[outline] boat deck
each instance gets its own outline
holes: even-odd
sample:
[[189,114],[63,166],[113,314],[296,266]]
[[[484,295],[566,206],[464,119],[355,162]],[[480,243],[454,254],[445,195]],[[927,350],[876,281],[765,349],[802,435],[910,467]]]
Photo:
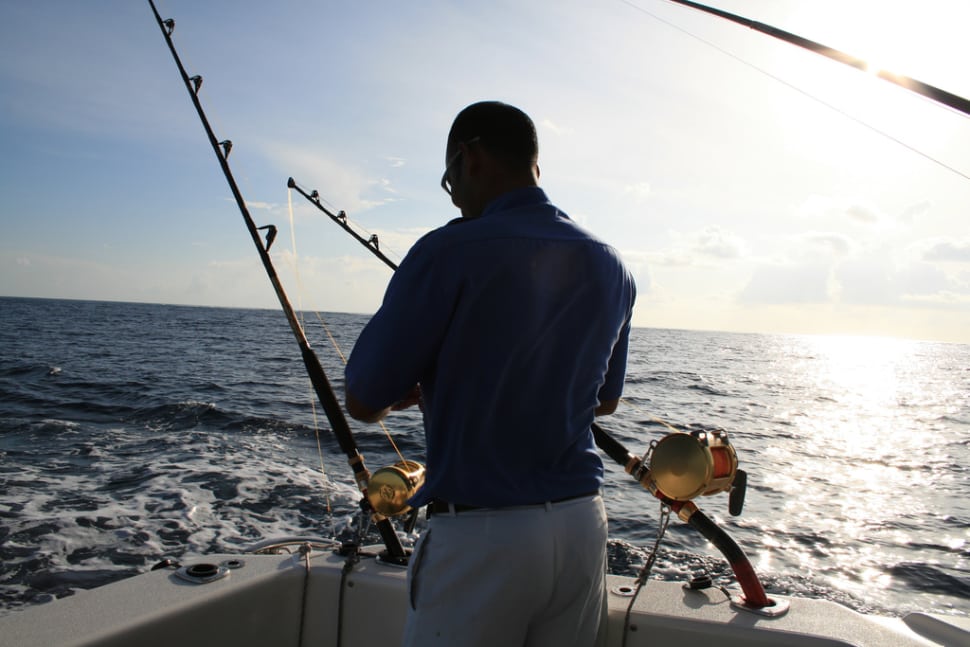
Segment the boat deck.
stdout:
[[[186,567],[203,563],[222,568],[225,576],[207,583],[190,583],[172,569],[158,570],[0,618],[0,645],[7,647],[115,647],[135,645],[146,647],[190,647],[216,644],[317,646],[321,647],[397,645],[406,614],[405,569],[383,563],[367,552],[348,570],[346,558],[319,547],[304,555],[214,555],[185,563]],[[687,590],[675,582],[650,581],[638,594],[631,609],[629,625],[624,628],[633,580],[609,575],[609,612],[601,645],[620,647],[626,631],[626,646],[716,644],[722,647],[768,645],[888,647],[894,645],[970,645],[970,620],[913,613],[903,619],[867,616],[826,600],[782,598],[791,607],[779,617],[765,617],[735,607],[722,589]]]

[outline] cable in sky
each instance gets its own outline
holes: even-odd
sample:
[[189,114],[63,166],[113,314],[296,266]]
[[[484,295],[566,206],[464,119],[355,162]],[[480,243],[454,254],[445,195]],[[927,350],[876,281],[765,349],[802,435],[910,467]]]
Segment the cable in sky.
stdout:
[[[653,13],[629,0],[619,0],[625,4],[672,28],[685,34],[819,103],[916,154],[969,181],[970,175],[882,130],[842,109],[720,46],[697,35]],[[777,28],[716,9],[685,0],[667,0],[672,2],[693,8],[745,26],[866,72],[866,64],[864,60]],[[970,119],[970,100],[911,78],[884,70],[878,70],[877,76],[917,94],[926,100],[945,107]]]

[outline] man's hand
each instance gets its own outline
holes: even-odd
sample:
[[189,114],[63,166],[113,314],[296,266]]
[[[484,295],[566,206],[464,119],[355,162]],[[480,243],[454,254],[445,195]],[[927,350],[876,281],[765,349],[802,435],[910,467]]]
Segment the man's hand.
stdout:
[[373,411],[365,405],[347,390],[346,395],[346,408],[351,417],[362,422],[369,423],[375,423],[380,421],[391,411],[399,411],[417,405],[423,410],[423,402],[419,384],[415,385],[407,395],[396,403],[377,411]]
[[610,400],[600,403],[598,407],[595,409],[594,414],[596,416],[610,415],[616,411],[619,402],[619,398]]
[[369,423],[376,423],[385,417],[390,410],[390,406],[377,411],[373,411],[359,400],[351,393],[347,390],[346,395],[346,408],[351,417],[362,422]]
[[391,406],[391,410],[398,411],[417,405],[421,411],[424,411],[424,407],[420,385],[415,385],[411,391],[403,398]]

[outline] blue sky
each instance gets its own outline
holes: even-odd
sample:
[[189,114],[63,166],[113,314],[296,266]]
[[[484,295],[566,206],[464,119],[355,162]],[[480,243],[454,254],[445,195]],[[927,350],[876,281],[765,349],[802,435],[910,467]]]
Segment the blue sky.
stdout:
[[[295,194],[291,232],[286,179],[291,176],[382,240],[382,248],[399,259],[421,234],[457,215],[438,183],[444,163],[444,138],[453,116],[469,102],[494,98],[521,106],[539,128],[542,184],[560,208],[619,249],[639,280],[635,325],[737,331],[900,336],[970,343],[970,121],[874,78],[729,23],[660,0],[521,2],[250,2],[162,0],[160,12],[176,20],[175,42],[191,74],[203,74],[202,100],[218,136],[235,142],[230,163],[258,224],[275,223],[282,233],[272,253],[293,302],[324,311],[372,312],[379,303],[389,271]],[[278,307],[147,2],[46,0],[0,4],[0,295],[99,299],[226,306]],[[721,0],[715,5],[798,33],[970,97],[964,27],[970,23],[970,8],[959,0],[912,3],[853,0]]]

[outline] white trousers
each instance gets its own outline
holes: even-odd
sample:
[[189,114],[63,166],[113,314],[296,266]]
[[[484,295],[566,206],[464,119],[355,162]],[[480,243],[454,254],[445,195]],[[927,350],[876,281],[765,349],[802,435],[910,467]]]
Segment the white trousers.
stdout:
[[433,515],[410,560],[408,575],[409,612],[403,640],[405,647],[444,645],[455,647],[536,647],[555,646],[591,647],[596,644],[597,633],[605,607],[605,584],[607,521],[602,498],[598,495],[541,505]]

